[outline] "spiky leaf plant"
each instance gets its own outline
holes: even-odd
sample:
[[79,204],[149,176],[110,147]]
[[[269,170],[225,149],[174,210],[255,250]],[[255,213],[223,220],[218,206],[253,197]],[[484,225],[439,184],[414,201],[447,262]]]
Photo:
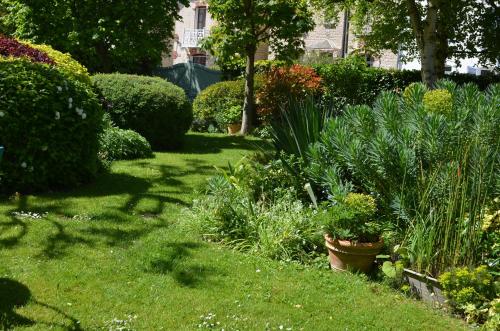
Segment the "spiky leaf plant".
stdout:
[[356,189],[375,194],[386,214],[391,216],[405,241],[416,269],[436,274],[451,266],[475,263],[480,254],[478,252],[482,214],[486,205],[499,193],[498,171],[500,163],[499,147],[500,141],[500,85],[492,86],[483,94],[472,84],[459,88],[450,82],[442,81],[437,87],[450,92],[452,109],[445,114],[429,111],[424,102],[426,88],[419,84],[411,85],[402,98],[393,93],[382,93],[372,108],[365,106],[348,107],[343,115],[327,123],[319,143],[310,150],[310,176],[334,197],[336,190],[331,187],[351,185]]

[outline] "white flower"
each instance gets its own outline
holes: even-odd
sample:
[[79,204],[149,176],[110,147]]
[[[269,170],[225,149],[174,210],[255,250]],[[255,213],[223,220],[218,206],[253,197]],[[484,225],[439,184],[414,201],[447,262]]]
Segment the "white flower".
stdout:
[[256,272],[259,273],[262,271],[259,269],[257,269]]
[[83,113],[83,109],[82,109],[78,107],[76,107],[75,110],[77,113],[77,114],[81,116]]
[[72,103],[69,103],[68,106],[69,109],[72,109],[73,106]]
[[87,117],[86,113],[84,113],[81,115],[82,119],[85,119]]
[[27,166],[26,162],[23,162],[21,165],[22,168],[26,168]]
[[70,103],[70,105],[73,101],[74,100],[70,97],[69,99],[68,97],[68,103]]
[[55,113],[55,120],[59,120],[60,118],[60,114],[57,110]]
[[115,49],[116,47],[113,43],[111,46],[111,49]]
[[62,92],[63,88],[61,86],[57,86],[57,88],[58,92]]
[[3,117],[5,115],[3,111],[2,113],[0,110],[0,117]]

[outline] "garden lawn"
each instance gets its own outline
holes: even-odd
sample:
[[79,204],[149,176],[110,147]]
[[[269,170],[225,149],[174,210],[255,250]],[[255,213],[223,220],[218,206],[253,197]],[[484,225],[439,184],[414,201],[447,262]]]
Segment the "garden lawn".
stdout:
[[[155,159],[115,162],[111,173],[100,177],[95,183],[70,192],[15,197],[0,201],[0,327],[21,330],[100,330],[125,330],[193,330],[215,324],[214,329],[235,330],[455,330],[466,328],[462,322],[378,284],[368,282],[359,276],[285,264],[233,251],[219,245],[202,242],[185,227],[181,210],[188,208],[210,175],[215,174],[214,166],[224,167],[230,161],[235,162],[258,145],[260,141],[219,135],[190,134],[184,151],[176,153],[157,153]],[[13,216],[17,213],[33,212],[31,217]]]

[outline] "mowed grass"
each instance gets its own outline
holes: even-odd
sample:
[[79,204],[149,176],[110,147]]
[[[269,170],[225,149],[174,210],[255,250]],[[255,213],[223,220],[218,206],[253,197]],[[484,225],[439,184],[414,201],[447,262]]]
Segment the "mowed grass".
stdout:
[[[154,159],[114,163],[111,174],[101,176],[95,183],[69,192],[17,197],[2,200],[0,206],[0,328],[20,330],[120,330],[183,330],[195,330],[214,324],[214,330],[455,330],[465,328],[462,322],[377,284],[371,283],[356,275],[283,264],[201,241],[186,229],[182,211],[189,206],[210,175],[215,173],[214,166],[224,167],[230,161],[235,162],[258,145],[259,141],[219,135],[190,134],[184,151],[176,153],[157,153]],[[41,219],[15,216],[14,212],[31,212],[44,215]]]

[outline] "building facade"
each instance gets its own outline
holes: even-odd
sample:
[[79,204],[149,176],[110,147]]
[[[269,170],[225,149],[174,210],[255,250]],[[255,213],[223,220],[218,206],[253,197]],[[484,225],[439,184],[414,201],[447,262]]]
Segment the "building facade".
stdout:
[[[192,62],[207,66],[212,66],[216,60],[199,47],[200,41],[210,33],[210,29],[216,22],[212,19],[208,10],[206,0],[191,0],[189,6],[180,6],[179,13],[183,20],[176,21],[174,39],[170,41],[171,50],[169,56],[163,57],[162,66],[167,67],[179,63]],[[359,47],[359,43],[351,30],[345,14],[341,14],[337,23],[323,22],[320,16],[316,17],[316,28],[304,36],[304,40],[306,53],[320,54],[335,57],[343,57],[351,53]],[[369,56],[366,61],[370,66],[386,68],[401,68],[398,54],[388,51],[377,57]],[[261,45],[256,54],[256,60],[270,59],[274,57],[267,45]]]

